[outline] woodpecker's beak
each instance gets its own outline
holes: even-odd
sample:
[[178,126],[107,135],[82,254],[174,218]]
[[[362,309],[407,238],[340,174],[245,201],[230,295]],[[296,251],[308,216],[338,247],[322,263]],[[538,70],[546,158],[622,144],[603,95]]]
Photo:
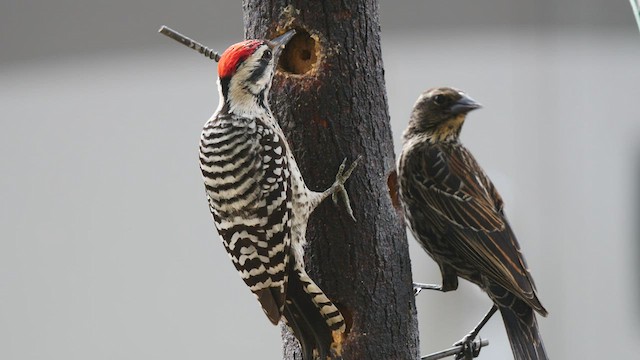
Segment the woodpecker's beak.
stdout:
[[466,95],[462,94],[462,97],[451,106],[451,110],[452,114],[457,115],[470,112],[471,111],[482,107],[482,105]]
[[274,59],[278,59],[282,51],[286,45],[296,33],[297,30],[293,29],[271,40],[266,41],[267,45],[272,49]]

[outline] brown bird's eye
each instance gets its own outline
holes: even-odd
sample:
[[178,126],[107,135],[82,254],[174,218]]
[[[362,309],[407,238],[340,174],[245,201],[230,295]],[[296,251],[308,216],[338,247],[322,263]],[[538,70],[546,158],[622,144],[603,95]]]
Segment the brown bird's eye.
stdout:
[[433,99],[434,104],[438,105],[442,105],[444,104],[446,100],[445,96],[439,94],[434,96]]

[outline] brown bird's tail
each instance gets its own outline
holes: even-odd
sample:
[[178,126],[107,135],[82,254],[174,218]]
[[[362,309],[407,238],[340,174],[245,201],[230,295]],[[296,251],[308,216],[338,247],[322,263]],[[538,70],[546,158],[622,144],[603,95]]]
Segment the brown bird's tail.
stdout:
[[345,330],[345,324],[343,316],[337,308],[308,276],[305,271],[296,264],[292,268],[288,278],[287,295],[284,310],[285,321],[301,344],[303,360],[324,359],[330,356],[339,356],[341,352],[341,346],[342,336]]
[[534,311],[528,304],[511,293],[502,288],[497,290],[495,286],[491,288],[491,294],[494,301],[499,307],[510,343],[515,360],[546,360],[548,359],[538,327]]

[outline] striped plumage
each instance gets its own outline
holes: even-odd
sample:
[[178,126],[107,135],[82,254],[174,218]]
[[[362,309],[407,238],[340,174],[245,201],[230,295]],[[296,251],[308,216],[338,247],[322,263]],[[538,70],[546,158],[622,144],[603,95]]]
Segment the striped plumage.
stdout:
[[459,141],[460,131],[468,112],[480,106],[460,91],[449,88],[430,89],[421,95],[414,107],[408,127],[404,134],[403,150],[398,164],[400,195],[404,211],[414,237],[438,264],[441,270],[443,281],[440,291],[456,290],[458,283],[458,276],[477,284],[486,291],[501,312],[515,359],[548,359],[539,333],[534,310],[546,317],[547,312],[538,299],[533,281],[515,236],[504,213],[502,200],[494,186],[472,155]]
[[200,143],[200,159],[209,207],[226,250],[242,278],[256,296],[269,320],[275,325],[283,318],[302,345],[304,359],[309,360],[317,356],[324,359],[333,351],[339,353],[341,337],[345,329],[344,319],[338,309],[306,273],[303,260],[306,228],[309,216],[318,204],[331,194],[339,193],[346,198],[344,184],[353,169],[344,170],[344,164],[340,169],[334,184],[325,192],[313,192],[307,188],[283,133],[269,108],[268,96],[278,54],[294,32],[290,32],[272,41],[248,40],[232,46],[222,55],[218,69],[221,102],[217,111],[204,126]]

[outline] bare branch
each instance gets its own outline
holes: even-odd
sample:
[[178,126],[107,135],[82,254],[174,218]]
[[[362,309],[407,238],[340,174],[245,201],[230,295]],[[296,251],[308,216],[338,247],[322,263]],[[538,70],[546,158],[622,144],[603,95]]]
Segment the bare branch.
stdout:
[[164,25],[159,29],[160,33],[175,40],[188,47],[192,49],[197,51],[205,56],[218,62],[221,56],[216,52],[196,41],[179,33],[176,31]]

